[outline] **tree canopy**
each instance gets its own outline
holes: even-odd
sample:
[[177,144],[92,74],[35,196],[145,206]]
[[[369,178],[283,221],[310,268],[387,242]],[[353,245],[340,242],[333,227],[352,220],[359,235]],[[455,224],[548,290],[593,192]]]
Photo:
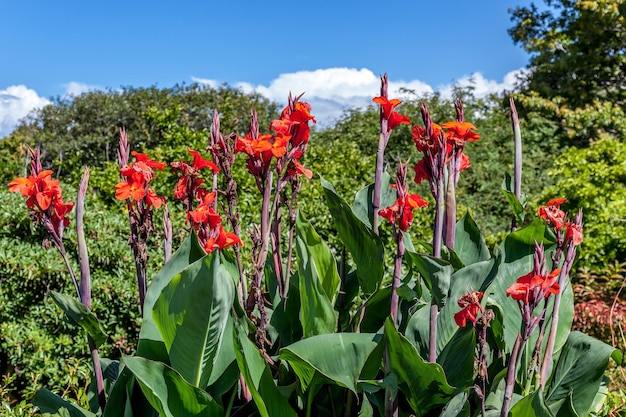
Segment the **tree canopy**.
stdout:
[[545,0],[542,8],[533,3],[527,7],[518,7],[511,11],[514,25],[509,31],[513,40],[531,54],[530,71],[526,80],[526,90],[535,92],[542,97],[550,99],[561,96],[571,108],[582,107],[595,101],[609,101],[622,106],[626,98],[626,1],[620,0]]

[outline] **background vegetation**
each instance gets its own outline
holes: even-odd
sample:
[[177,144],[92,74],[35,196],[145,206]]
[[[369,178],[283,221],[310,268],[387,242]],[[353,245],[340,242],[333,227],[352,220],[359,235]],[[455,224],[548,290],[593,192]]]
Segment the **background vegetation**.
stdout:
[[[195,84],[170,88],[131,88],[90,92],[70,99],[56,99],[52,104],[30,114],[9,137],[0,140],[0,371],[3,377],[0,387],[4,413],[30,416],[29,398],[40,385],[82,403],[86,403],[87,354],[82,334],[65,320],[47,295],[49,290],[69,291],[69,283],[57,252],[41,250],[41,232],[32,228],[21,198],[6,192],[9,180],[27,173],[26,147],[40,145],[45,167],[54,170],[70,196],[84,165],[93,167],[86,222],[94,289],[94,310],[112,336],[102,355],[113,358],[133,350],[140,322],[131,251],[127,245],[128,221],[122,205],[112,198],[118,172],[115,152],[120,127],[127,128],[132,148],[148,153],[153,159],[169,162],[187,157],[186,148],[206,149],[213,110],[219,110],[223,134],[247,132],[249,110],[256,109],[263,130],[280,109],[259,95],[249,94],[224,86],[214,89]],[[524,193],[528,196],[527,213],[532,219],[538,205],[554,197],[567,197],[566,210],[584,209],[585,236],[574,278],[578,300],[575,326],[607,342],[624,348],[624,304],[616,297],[622,291],[626,261],[626,116],[622,108],[626,94],[626,1],[546,0],[544,5],[512,9],[512,39],[532,54],[529,71],[521,78],[518,91],[480,99],[474,96],[471,88],[455,91],[464,101],[467,119],[477,126],[482,139],[466,149],[473,165],[460,184],[460,216],[467,209],[494,245],[510,225],[511,215],[500,189],[508,166],[512,172],[512,141],[507,98],[513,94],[521,114],[524,145]],[[373,107],[362,111],[348,111],[334,127],[313,131],[305,165],[334,184],[339,194],[350,200],[355,190],[372,181],[378,134],[378,110]],[[324,239],[339,250],[317,177],[303,187],[302,210]],[[451,119],[455,114],[450,99],[436,94],[428,97],[411,96],[398,110],[418,123],[420,101],[425,101],[436,123]],[[394,172],[397,159],[417,161],[418,157],[411,140],[409,127],[395,131],[388,149],[390,173]],[[249,224],[255,200],[245,194],[255,190],[242,162],[235,175],[239,182],[243,223]],[[413,231],[420,239],[427,239],[431,214],[420,212]],[[168,195],[175,179],[169,173],[158,177],[157,190]],[[617,387],[606,413],[625,401]],[[162,262],[156,247],[150,255],[154,273]],[[181,231],[184,223],[175,206],[170,208]],[[429,197],[430,192],[413,184],[413,190]],[[68,248],[75,246],[75,236],[68,232]]]

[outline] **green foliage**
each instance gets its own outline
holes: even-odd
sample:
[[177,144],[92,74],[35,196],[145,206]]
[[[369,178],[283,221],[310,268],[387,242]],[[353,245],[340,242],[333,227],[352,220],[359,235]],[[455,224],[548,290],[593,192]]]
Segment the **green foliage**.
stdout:
[[[43,385],[56,392],[72,391],[75,401],[85,405],[87,396],[85,387],[88,376],[89,353],[86,346],[86,339],[79,327],[67,320],[49,296],[51,289],[75,296],[74,290],[64,265],[56,250],[41,249],[42,230],[32,228],[32,223],[26,212],[22,196],[0,189],[0,305],[0,327],[2,335],[0,339],[1,371],[10,381],[4,389],[17,398],[30,398],[38,387]],[[133,264],[131,250],[126,244],[128,232],[128,219],[123,213],[112,213],[103,206],[88,199],[85,218],[94,294],[93,311],[110,337],[101,349],[105,356],[116,358],[135,350],[140,321],[136,298],[136,278],[128,266]],[[66,235],[68,251],[76,244],[75,232],[68,228]],[[159,268],[160,255],[151,251],[152,268]]]
[[626,98],[626,92],[623,88],[626,75],[626,56],[623,51],[626,40],[626,3],[622,0],[603,1],[595,0],[576,1],[572,0],[545,0],[542,8],[538,7],[533,3],[529,6],[519,6],[512,11],[512,19],[515,25],[509,32],[515,42],[520,44],[526,51],[531,53],[530,66],[532,71],[527,80],[527,90],[538,92],[543,98],[563,97],[571,107],[582,107],[597,100],[612,102],[618,105],[623,105]]
[[[418,211],[410,235],[404,236],[408,251],[402,268],[398,327],[389,321],[391,260],[396,250],[387,224],[376,237],[371,231],[371,181],[379,134],[378,108],[350,112],[333,128],[313,132],[303,163],[325,179],[304,182],[296,227],[294,272],[284,301],[273,293],[274,268],[266,267],[267,334],[258,334],[259,316],[247,317],[234,296],[235,279],[225,257],[204,254],[193,234],[188,237],[179,208],[170,201],[179,249],[164,268],[156,235],[150,253],[152,276],[141,321],[138,316],[132,254],[127,245],[128,223],[124,205],[114,200],[112,190],[119,177],[115,154],[118,127],[127,126],[132,147],[162,161],[190,159],[185,148],[206,149],[213,108],[220,111],[223,134],[246,132],[249,120],[238,116],[257,106],[263,132],[276,112],[276,105],[225,87],[215,90],[195,85],[161,90],[154,88],[88,93],[71,100],[60,100],[32,115],[0,147],[0,162],[6,161],[6,182],[25,168],[24,145],[44,144],[46,166],[54,166],[69,184],[76,181],[80,165],[92,164],[92,191],[85,220],[93,281],[94,315],[110,338],[101,345],[101,355],[123,360],[123,371],[107,376],[108,417],[132,411],[134,415],[252,415],[365,415],[383,412],[385,394],[397,395],[401,415],[468,415],[480,405],[470,386],[477,383],[474,357],[477,335],[470,326],[460,330],[454,321],[460,297],[472,289],[486,292],[482,307],[495,313],[487,335],[490,404],[502,404],[501,374],[521,326],[517,303],[504,295],[508,287],[531,269],[535,240],[553,251],[554,238],[539,219],[505,237],[513,215],[500,186],[513,164],[509,115],[500,98],[475,99],[470,89],[456,91],[464,98],[466,119],[477,126],[482,139],[466,148],[473,166],[460,177],[458,213],[468,212],[457,224],[456,252],[444,250],[446,260],[437,260],[419,250],[429,251],[433,209]],[[40,390],[39,399],[60,407],[89,409],[87,350],[81,329],[55,309],[48,291],[73,292],[58,254],[38,248],[44,234],[31,226],[20,197],[0,190],[0,280],[0,305],[2,371],[7,381],[2,390],[3,397],[29,398],[41,384],[56,393],[70,392],[71,406]],[[567,208],[584,207],[586,222],[582,261],[598,266],[608,257],[622,258],[623,238],[608,238],[622,199],[624,150],[617,138],[626,133],[625,117],[619,106],[597,101],[582,109],[571,110],[563,99],[555,105],[530,94],[523,97],[524,192],[529,195],[548,195],[569,197]],[[564,287],[556,345],[558,359],[544,394],[534,390],[534,380],[524,372],[530,363],[530,347],[522,355],[512,415],[525,415],[549,408],[556,416],[591,411],[609,358],[622,361],[611,347],[569,331],[573,312],[572,288]],[[258,219],[259,196],[252,177],[239,158],[233,171],[240,193],[239,206],[247,249],[251,246],[245,229]],[[418,162],[408,125],[394,131],[386,152],[386,170],[392,174],[399,160]],[[424,98],[436,123],[455,119],[450,101],[435,95],[407,100],[398,110],[419,125],[419,103]],[[437,364],[427,363],[431,294],[437,303]],[[176,178],[166,170],[154,181],[158,193],[168,195]],[[567,149],[546,175],[563,143],[582,143],[595,138],[588,149]],[[384,205],[392,203],[396,194],[385,184]],[[74,232],[68,230],[66,241],[71,253],[77,241]],[[252,401],[244,402],[239,374],[249,390]],[[408,187],[429,198],[430,189],[412,184]],[[65,312],[75,313],[79,310],[63,302]],[[252,269],[248,259],[244,273]]]
[[564,197],[568,199],[563,209],[571,211],[579,208],[583,209],[585,237],[582,244],[580,265],[589,268],[602,269],[609,259],[623,261],[626,257],[626,230],[623,226],[626,216],[626,167],[624,163],[626,159],[626,144],[612,136],[602,135],[601,139],[593,143],[587,148],[570,148],[564,151],[556,161],[551,174],[558,179],[555,185],[545,190],[541,198],[542,203],[553,197]]

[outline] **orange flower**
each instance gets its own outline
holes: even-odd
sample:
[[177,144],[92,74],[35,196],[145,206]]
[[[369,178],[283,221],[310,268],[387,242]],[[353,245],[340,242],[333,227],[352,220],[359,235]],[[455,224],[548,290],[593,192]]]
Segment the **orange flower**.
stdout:
[[157,162],[151,159],[146,155],[148,154],[140,153],[132,150],[131,154],[135,157],[137,162],[140,162],[153,169],[162,170],[163,170],[166,165],[165,163]]
[[412,137],[418,151],[421,152],[431,151],[433,152],[437,150],[437,140],[442,132],[442,128],[438,124],[432,123],[433,134],[430,137],[424,128],[418,125],[414,125],[412,128]]
[[390,119],[391,115],[394,111],[395,107],[401,104],[401,100],[397,99],[393,99],[389,100],[388,98],[381,96],[373,98],[373,101],[381,106],[383,111],[383,117],[386,119]]
[[142,172],[137,171],[133,173],[133,175],[127,178],[127,181],[123,181],[118,183],[115,187],[116,191],[116,199],[122,200],[126,200],[130,198],[136,201],[141,200],[146,194],[146,185],[145,178]]
[[227,247],[233,246],[234,245],[238,245],[243,246],[243,243],[237,234],[233,233],[228,233],[224,231],[223,227],[219,224],[219,233],[217,239],[217,244],[221,251],[222,250]]
[[463,122],[455,121],[453,122],[448,122],[443,124],[442,127],[448,131],[447,138],[453,140],[461,145],[463,145],[466,141],[475,142],[480,139],[480,135],[476,132],[475,133],[476,128],[473,124],[468,122]]
[[211,230],[221,223],[221,218],[218,213],[215,212],[212,206],[216,195],[215,191],[205,195],[201,203],[197,206],[195,210],[189,211],[187,214],[187,220],[191,219],[195,224],[207,224]]
[[50,220],[55,230],[61,225],[65,227],[69,225],[69,221],[66,217],[71,211],[74,205],[74,202],[64,203],[62,197],[62,191],[60,187],[60,181],[51,179],[52,171],[45,170],[38,173],[37,176],[31,175],[26,178],[16,178],[9,183],[9,191],[14,192],[18,192],[23,196],[28,197],[26,201],[27,206],[35,215],[38,220],[44,222],[45,217]]

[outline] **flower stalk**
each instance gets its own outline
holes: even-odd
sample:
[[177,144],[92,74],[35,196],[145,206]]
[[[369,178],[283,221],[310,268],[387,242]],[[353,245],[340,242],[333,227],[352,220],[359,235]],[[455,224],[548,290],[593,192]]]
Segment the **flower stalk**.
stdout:
[[[521,203],[522,162],[522,143],[520,123],[516,107],[513,98],[511,97],[509,102],[512,127],[514,135],[514,194],[517,200]],[[516,218],[514,214],[512,221],[511,231],[515,231],[517,229]]]

